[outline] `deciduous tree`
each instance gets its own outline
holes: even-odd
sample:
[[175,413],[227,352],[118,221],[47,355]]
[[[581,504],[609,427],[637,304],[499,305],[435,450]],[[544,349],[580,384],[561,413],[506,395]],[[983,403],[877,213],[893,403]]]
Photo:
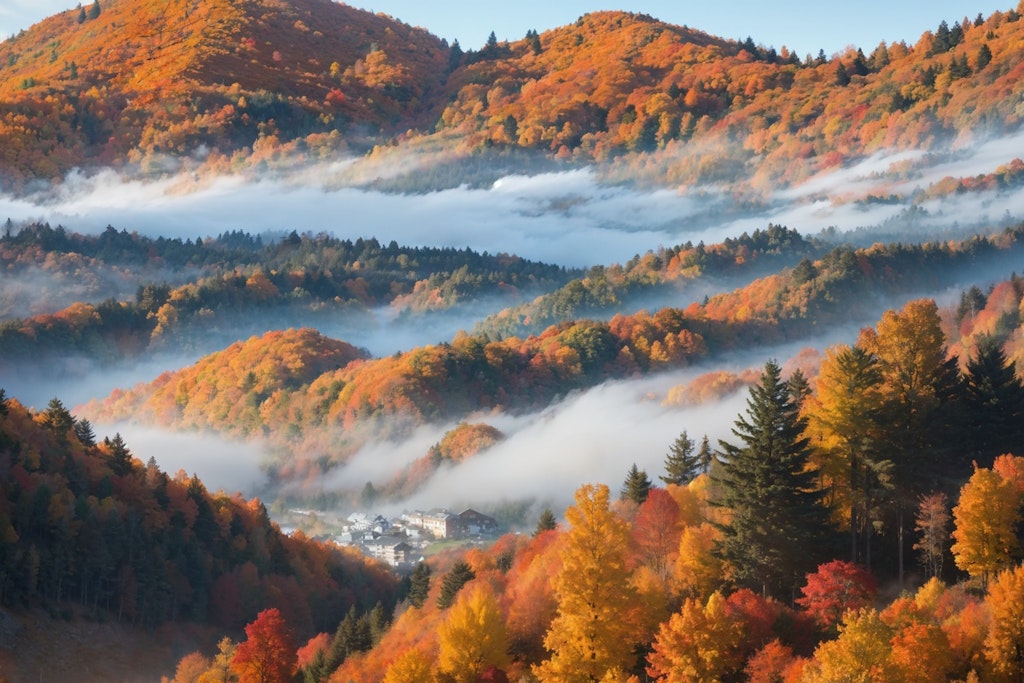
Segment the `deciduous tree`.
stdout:
[[488,584],[482,583],[461,593],[439,629],[439,669],[458,683],[473,683],[483,671],[489,667],[507,668],[509,661],[509,641],[504,620],[493,592]]
[[609,671],[630,669],[633,662],[633,629],[629,606],[635,603],[635,595],[630,585],[627,563],[629,538],[627,525],[612,513],[609,506],[609,488],[603,485],[586,485],[577,490],[574,505],[567,509],[566,516],[569,526],[560,570],[555,580],[558,612],[547,633],[544,644],[551,656],[533,670],[544,683],[587,683],[601,680]]
[[952,553],[958,567],[985,582],[996,572],[1009,566],[1019,545],[1016,530],[1021,518],[1019,497],[1013,485],[992,469],[976,468],[975,472],[961,489],[959,501],[953,510],[954,525]]
[[239,644],[231,661],[231,669],[239,676],[239,683],[290,683],[295,672],[297,661],[296,649],[289,630],[279,611],[275,607],[260,612],[256,619],[245,627],[246,640]]

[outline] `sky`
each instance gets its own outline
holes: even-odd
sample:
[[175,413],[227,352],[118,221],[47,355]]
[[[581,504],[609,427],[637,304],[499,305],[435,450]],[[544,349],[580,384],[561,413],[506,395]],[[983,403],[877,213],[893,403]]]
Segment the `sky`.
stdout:
[[[523,0],[482,4],[476,0],[442,0],[434,3],[421,0],[355,0],[347,4],[376,12],[383,12],[412,25],[422,27],[450,41],[458,39],[463,48],[481,48],[492,30],[500,40],[521,38],[530,28],[541,32],[574,22],[580,15],[596,10],[615,9],[645,13],[670,23],[690,26],[728,39],[754,38],[754,42],[779,49],[784,45],[802,57],[822,49],[830,55],[854,44],[868,52],[884,40],[889,43],[901,40],[913,44],[925,30],[932,30],[944,19],[951,25],[956,21],[1016,7],[1014,0],[865,0],[855,3],[809,2],[805,0],[719,0],[715,2],[688,0],[605,0],[599,3],[580,0]],[[0,0],[0,36],[6,37],[54,13],[78,6],[78,0]]]

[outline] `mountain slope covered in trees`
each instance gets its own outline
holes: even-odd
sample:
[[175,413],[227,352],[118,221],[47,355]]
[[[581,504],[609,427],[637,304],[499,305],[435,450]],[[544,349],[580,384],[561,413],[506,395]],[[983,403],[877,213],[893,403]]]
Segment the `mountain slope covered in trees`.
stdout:
[[152,174],[166,171],[170,160],[191,157],[216,172],[271,166],[287,159],[313,161],[352,152],[359,156],[376,145],[427,152],[426,168],[417,166],[420,187],[457,184],[471,177],[454,169],[452,160],[479,171],[466,157],[520,159],[517,149],[586,162],[616,160],[610,177],[673,185],[723,182],[740,176],[753,180],[747,189],[759,192],[780,181],[790,183],[883,149],[944,151],[948,142],[1017,130],[1022,63],[1017,45],[1024,30],[1017,10],[944,22],[912,44],[865,46],[832,56],[799,56],[747,41],[726,40],[636,14],[604,11],[583,16],[575,24],[532,33],[521,40],[466,50],[392,19],[323,0],[228,0],[163,2],[108,0],[95,18],[70,9],[0,44],[0,131],[5,185],[24,189],[33,179],[57,179],[73,167],[136,162]]

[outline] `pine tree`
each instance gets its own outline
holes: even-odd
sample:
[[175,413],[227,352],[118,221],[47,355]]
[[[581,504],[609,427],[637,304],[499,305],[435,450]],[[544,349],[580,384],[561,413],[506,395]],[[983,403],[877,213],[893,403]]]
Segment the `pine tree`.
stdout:
[[475,573],[472,569],[469,564],[463,561],[458,561],[453,566],[451,570],[443,577],[442,581],[441,590],[437,602],[437,606],[441,609],[446,609],[452,605],[458,593],[464,585],[475,578]]
[[964,421],[971,431],[971,437],[965,441],[972,451],[975,459],[988,467],[997,455],[1018,450],[1024,437],[1024,387],[1014,371],[1013,363],[1008,361],[1000,345],[993,338],[985,338],[979,343],[976,357],[968,361],[965,375],[966,385],[965,400],[967,417]]
[[722,535],[716,550],[731,567],[738,583],[783,596],[789,596],[797,581],[819,564],[819,558],[828,553],[831,535],[821,493],[816,484],[816,472],[809,467],[810,453],[807,440],[803,435],[805,420],[800,416],[776,362],[770,361],[765,364],[759,384],[751,388],[745,416],[739,416],[732,431],[740,441],[739,446],[721,440],[720,467],[713,479],[713,504],[729,510],[730,523],[719,526]]
[[83,6],[80,3],[78,7],[79,12],[77,18],[77,23],[81,24],[85,22],[87,18],[86,12]]
[[645,471],[639,469],[634,462],[628,473],[620,492],[620,500],[632,500],[638,505],[643,503],[646,499],[649,493],[652,484]]
[[101,8],[98,0],[94,0],[94,1],[89,11],[88,16],[89,19],[96,19],[100,16]]
[[427,564],[421,562],[417,564],[410,577],[410,586],[408,594],[408,599],[410,604],[417,608],[422,607],[425,603],[429,594],[431,569]]
[[76,435],[80,443],[85,446],[90,448],[96,446],[95,433],[89,420],[83,419],[76,421],[74,427]]
[[124,476],[130,473],[133,468],[133,459],[131,453],[120,434],[116,433],[113,441],[108,437],[105,438],[103,443],[108,452],[110,460],[110,467],[114,474],[118,476]]
[[557,527],[557,521],[553,513],[550,508],[546,508],[541,514],[533,535],[535,537],[546,531],[553,530]]
[[714,452],[710,445],[708,436],[705,434],[702,439],[697,456],[698,462],[700,463],[702,472],[706,473],[710,471],[711,466],[714,459]]
[[686,485],[705,470],[700,453],[694,453],[695,444],[684,430],[671,445],[665,461],[665,467],[666,475],[659,477],[661,481],[667,484]]

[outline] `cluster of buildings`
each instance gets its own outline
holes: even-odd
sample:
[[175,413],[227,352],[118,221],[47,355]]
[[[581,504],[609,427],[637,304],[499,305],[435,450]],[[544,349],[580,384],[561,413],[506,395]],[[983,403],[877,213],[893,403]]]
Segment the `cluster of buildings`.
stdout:
[[342,523],[342,531],[333,537],[338,544],[360,547],[366,555],[379,559],[396,568],[414,564],[422,559],[424,549],[432,543],[449,539],[468,539],[494,537],[500,528],[495,519],[472,509],[467,509],[460,513],[454,513],[444,509],[425,511],[404,512],[399,518],[388,519],[382,516],[360,512],[350,514]]

